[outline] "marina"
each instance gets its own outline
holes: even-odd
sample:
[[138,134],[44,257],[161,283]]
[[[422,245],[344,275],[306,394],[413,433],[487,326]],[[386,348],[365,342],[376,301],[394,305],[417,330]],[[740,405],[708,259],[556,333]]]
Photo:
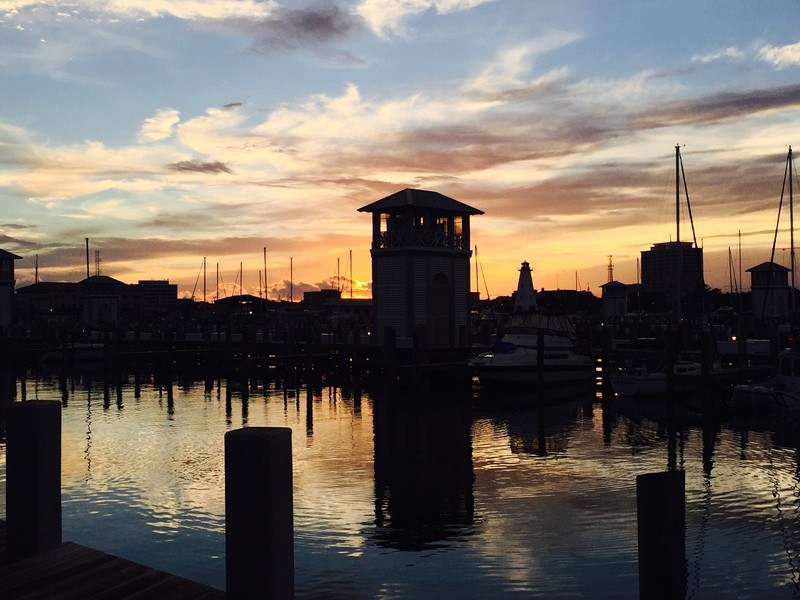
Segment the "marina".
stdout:
[[[227,594],[230,598],[409,598],[564,597],[591,598],[800,598],[800,415],[795,402],[773,402],[788,382],[780,377],[797,330],[787,309],[795,291],[785,268],[772,261],[753,267],[748,308],[719,293],[708,311],[701,246],[680,240],[681,181],[689,205],[679,145],[675,147],[676,241],[658,243],[642,253],[642,284],[614,281],[611,256],[602,298],[535,289],[530,262],[521,261],[517,288],[510,296],[483,300],[470,286],[471,220],[484,212],[438,192],[407,188],[359,208],[372,219],[372,298],[367,302],[343,299],[340,288],[307,293],[301,303],[242,294],[212,303],[176,300],[177,287],[165,281],[125,284],[98,272],[77,283],[35,283],[15,291],[14,253],[1,254],[6,304],[0,349],[0,481],[6,489],[0,514],[8,512],[8,556],[33,551],[41,561],[41,576],[32,567],[19,589],[50,585],[46,556],[78,548],[90,563],[111,561],[102,571],[137,569],[189,594]],[[85,574],[81,586],[103,587]]]
[[64,539],[219,589],[225,588],[223,436],[233,428],[262,426],[289,427],[292,432],[296,598],[417,598],[553,597],[638,598],[636,476],[681,468],[686,476],[686,598],[800,598],[800,487],[797,421],[791,415],[704,415],[661,400],[637,401],[597,390],[579,399],[524,405],[526,392],[496,394],[476,386],[465,394],[408,395],[392,389],[354,387],[350,381],[318,381],[287,388],[276,382],[261,382],[247,394],[219,379],[211,387],[185,373],[161,382],[146,373],[115,376],[111,382],[97,374],[75,372],[62,377],[33,372],[14,385],[17,400],[59,399],[62,407],[62,494]]

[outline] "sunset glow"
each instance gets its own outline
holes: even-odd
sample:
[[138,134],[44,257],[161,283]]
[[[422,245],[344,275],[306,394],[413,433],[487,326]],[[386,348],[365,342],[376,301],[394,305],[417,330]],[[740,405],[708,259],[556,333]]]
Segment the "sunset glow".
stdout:
[[[18,287],[34,283],[37,257],[39,281],[78,281],[87,275],[85,239],[89,238],[91,274],[99,251],[101,273],[131,284],[143,279],[168,279],[179,286],[179,296],[203,300],[242,292],[278,299],[301,299],[304,291],[340,287],[344,296],[370,296],[370,218],[356,209],[409,186],[437,191],[485,212],[472,220],[472,242],[478,249],[478,281],[471,284],[483,297],[509,294],[515,288],[520,262],[530,261],[536,288],[588,289],[599,296],[612,256],[615,280],[634,284],[640,251],[676,237],[674,147],[680,144],[698,243],[705,247],[705,282],[728,292],[732,276],[770,258],[789,145],[800,147],[800,43],[794,2],[740,2],[730,8],[706,1],[657,3],[505,0],[388,0],[141,2],[0,0],[0,71],[5,85],[0,100],[0,247],[23,257],[16,265]],[[774,260],[788,265],[789,219],[785,203]],[[691,241],[692,232],[685,209],[680,238]]]

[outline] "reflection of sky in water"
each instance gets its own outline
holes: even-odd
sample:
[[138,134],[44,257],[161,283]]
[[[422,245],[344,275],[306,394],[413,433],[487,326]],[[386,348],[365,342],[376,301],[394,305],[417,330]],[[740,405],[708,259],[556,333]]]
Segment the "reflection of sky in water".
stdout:
[[[288,426],[293,430],[297,598],[440,598],[533,597],[621,598],[638,596],[635,475],[667,468],[668,431],[658,413],[616,402],[604,412],[600,403],[573,403],[538,411],[472,411],[459,409],[392,407],[363,396],[359,402],[330,387],[312,396],[275,390],[252,392],[246,410],[237,394],[227,404],[225,387],[205,393],[202,384],[185,384],[168,394],[145,380],[136,398],[131,384],[104,392],[102,385],[75,381],[63,411],[63,473],[64,538],[224,588],[224,499],[223,438],[226,431],[246,425]],[[800,498],[795,441],[780,434],[719,428],[704,437],[700,425],[679,427],[675,460],[686,470],[688,596],[694,598],[800,598]],[[28,381],[27,399],[62,398],[56,382]]]

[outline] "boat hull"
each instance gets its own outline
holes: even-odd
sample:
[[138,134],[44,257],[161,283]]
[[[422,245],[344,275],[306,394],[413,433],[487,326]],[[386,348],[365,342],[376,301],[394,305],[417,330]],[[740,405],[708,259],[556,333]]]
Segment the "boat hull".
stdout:
[[485,384],[512,384],[541,385],[545,387],[554,387],[559,385],[580,382],[594,383],[596,377],[594,366],[590,364],[569,366],[565,365],[545,365],[541,374],[535,365],[500,365],[484,366],[474,365],[473,370],[479,381]]

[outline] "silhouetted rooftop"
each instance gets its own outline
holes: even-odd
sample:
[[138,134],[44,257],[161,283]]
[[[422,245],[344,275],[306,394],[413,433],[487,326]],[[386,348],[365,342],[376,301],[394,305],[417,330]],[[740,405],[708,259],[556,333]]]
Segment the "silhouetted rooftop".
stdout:
[[5,250],[0,249],[0,259],[20,259],[23,258],[19,256]]
[[410,205],[423,208],[429,208],[465,214],[484,214],[482,211],[437,192],[407,188],[358,209],[361,212],[374,212],[389,209],[402,207]]
[[103,285],[128,285],[124,283],[109,276],[98,275],[94,275],[87,278],[78,283],[80,284]]
[[758,271],[774,271],[778,272],[782,271],[787,272],[791,271],[791,269],[777,263],[767,261],[746,270],[747,272]]

